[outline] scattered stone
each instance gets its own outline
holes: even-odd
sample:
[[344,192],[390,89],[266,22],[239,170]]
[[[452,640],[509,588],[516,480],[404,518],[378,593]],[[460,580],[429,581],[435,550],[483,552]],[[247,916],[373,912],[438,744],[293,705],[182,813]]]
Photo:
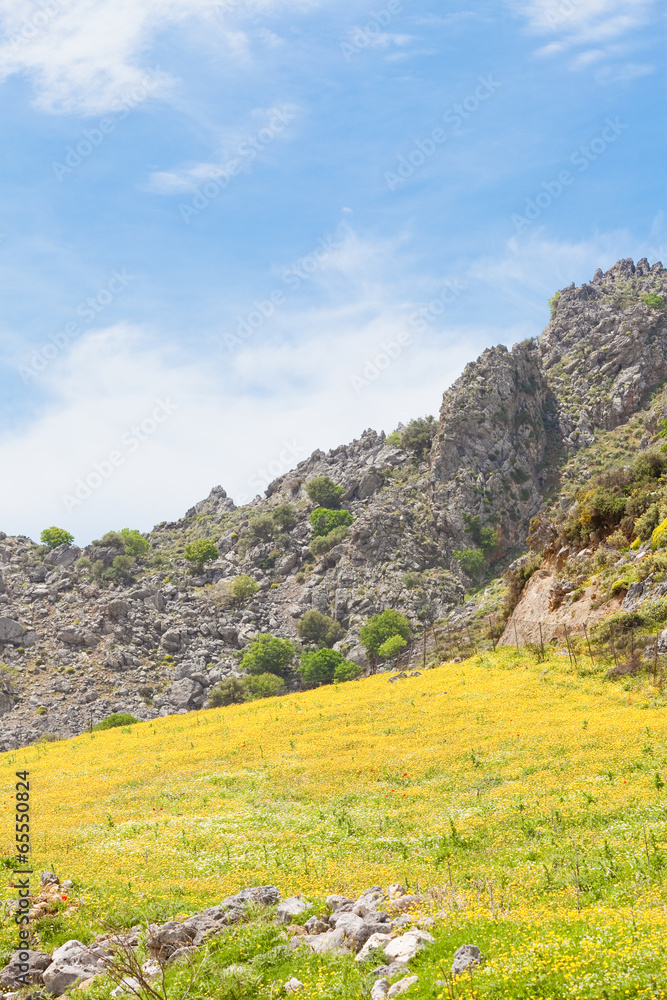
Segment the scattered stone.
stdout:
[[284,984],[284,988],[286,992],[292,994],[303,988],[304,984],[295,977],[293,977]]
[[391,985],[386,995],[391,998],[407,991],[414,983],[418,982],[418,976],[414,975],[414,976],[405,977],[402,979],[397,981]]
[[478,965],[482,960],[482,956],[479,948],[474,945],[461,945],[455,953],[452,968],[452,976],[457,976],[463,973],[467,969]]
[[390,959],[400,964],[405,965],[421,950],[428,944],[433,943],[435,940],[429,932],[417,929],[414,929],[393,940],[384,946],[385,955]]

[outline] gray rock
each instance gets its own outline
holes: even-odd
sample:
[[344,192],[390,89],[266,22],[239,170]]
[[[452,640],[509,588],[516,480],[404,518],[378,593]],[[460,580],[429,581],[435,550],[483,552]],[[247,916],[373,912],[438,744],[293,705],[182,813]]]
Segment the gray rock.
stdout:
[[105,964],[104,952],[100,949],[97,953],[91,948],[87,947],[77,940],[70,940],[55,950],[52,956],[52,962],[43,973],[43,981],[46,991],[56,996],[61,996],[69,986],[78,981],[89,978],[104,970]]
[[52,959],[49,954],[26,949],[28,957],[27,963],[28,967],[27,973],[21,969],[21,965],[26,964],[19,959],[19,955],[25,955],[23,951],[12,954],[9,962],[0,973],[0,986],[5,990],[21,989],[23,984],[18,978],[27,974],[29,981],[34,984],[43,984],[43,972],[52,964]]
[[283,923],[290,923],[292,918],[305,911],[307,907],[305,901],[299,896],[294,896],[284,900],[278,905],[277,912],[279,920]]
[[479,964],[482,960],[482,956],[479,948],[474,945],[461,945],[455,953],[452,968],[452,976],[457,976],[461,974],[466,970]]
[[15,645],[21,645],[22,641],[26,634],[27,630],[19,622],[9,618],[0,617],[0,643],[7,643]]
[[44,563],[50,566],[70,567],[81,556],[82,551],[79,547],[63,544],[50,551],[44,558]]

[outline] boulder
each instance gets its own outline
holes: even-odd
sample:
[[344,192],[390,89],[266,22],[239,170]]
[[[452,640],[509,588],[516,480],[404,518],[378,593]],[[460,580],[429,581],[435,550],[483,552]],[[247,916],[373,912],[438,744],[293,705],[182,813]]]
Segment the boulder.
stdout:
[[62,630],[57,633],[57,640],[65,644],[76,646],[82,646],[86,645],[86,637],[82,630],[72,628],[68,628]]
[[12,955],[8,964],[0,973],[0,986],[4,991],[21,989],[24,984],[17,978],[26,974],[19,966],[26,963],[19,960],[19,954],[25,955],[27,951],[28,958],[27,962],[28,966],[27,974],[30,982],[34,984],[43,984],[43,973],[52,962],[51,956],[43,952],[38,952],[27,949],[16,952]]
[[479,964],[482,960],[482,956],[479,948],[474,945],[461,945],[455,953],[452,968],[452,976],[457,976],[461,974],[466,970]]
[[391,998],[400,994],[408,990],[414,983],[418,982],[418,976],[414,975],[415,976],[409,976],[397,981],[393,984],[390,987],[386,994],[387,998]]
[[305,911],[307,905],[300,896],[293,896],[282,901],[277,908],[277,914],[281,923],[290,923],[292,917],[296,916]]
[[304,987],[304,984],[295,977],[293,977],[285,983],[284,986],[285,991],[289,994],[295,993]]
[[365,960],[371,951],[377,948],[384,948],[386,953],[386,947],[392,940],[392,935],[389,933],[373,933],[367,940],[356,956],[355,961],[360,962]]
[[309,946],[312,952],[320,954],[343,950],[345,947],[345,932],[341,929],[335,929],[318,934],[309,941]]
[[105,969],[105,957],[102,949],[95,949],[87,947],[77,940],[70,940],[53,952],[52,962],[43,973],[43,981],[46,991],[57,997],[62,995],[73,983],[93,977]]
[[346,904],[353,904],[354,901],[344,896],[336,894],[332,894],[327,897],[325,901],[327,907],[334,911]]
[[386,908],[388,913],[395,914],[408,911],[415,908],[424,901],[422,897],[414,895],[403,895],[401,897],[387,901]]
[[431,934],[422,930],[414,929],[396,938],[386,945],[384,949],[385,955],[392,961],[405,965],[421,950],[425,947],[427,943],[434,943],[435,940]]
[[70,567],[80,556],[82,551],[79,547],[63,544],[49,551],[44,558],[45,565],[53,566]]
[[370,1000],[385,1000],[390,984],[388,979],[383,977],[375,981],[371,989]]
[[173,704],[176,710],[200,707],[203,703],[203,690],[201,685],[187,676],[175,681],[167,688],[163,694],[163,698]]
[[10,643],[14,645],[21,645],[23,638],[26,634],[27,630],[17,621],[10,618],[0,617],[0,644],[5,643]]
[[191,946],[196,936],[196,930],[191,921],[186,924],[175,921],[170,921],[158,927],[152,925],[147,940],[147,947],[151,957],[159,963],[165,963],[180,949]]

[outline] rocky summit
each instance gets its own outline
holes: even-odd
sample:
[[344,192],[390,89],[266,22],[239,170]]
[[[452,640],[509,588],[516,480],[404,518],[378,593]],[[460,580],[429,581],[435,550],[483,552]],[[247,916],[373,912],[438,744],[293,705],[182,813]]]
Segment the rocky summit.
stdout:
[[[541,336],[513,346],[487,349],[444,394],[438,420],[420,419],[387,435],[366,429],[357,440],[325,453],[319,450],[268,486],[264,496],[238,508],[219,485],[176,522],[162,522],[145,535],[146,551],[127,555],[114,533],[82,549],[66,543],[53,548],[0,532],[0,686],[0,750],[78,733],[114,712],[128,712],[140,719],[200,709],[221,679],[240,676],[241,651],[258,632],[296,640],[299,620],[309,610],[321,611],[339,622],[341,635],[334,646],[362,667],[369,666],[358,633],[371,614],[391,608],[403,612],[417,633],[457,612],[473,579],[498,576],[524,551],[530,521],[558,498],[564,465],[601,432],[615,429],[645,409],[667,378],[667,270],[644,261],[621,260],[607,272],[597,271],[589,283],[562,289],[551,299],[552,317]],[[325,476],[340,487],[339,507],[351,517],[328,535],[314,539],[308,483]],[[194,570],[184,557],[186,545],[201,539],[214,541],[218,555]],[[233,589],[239,578],[250,584]]]

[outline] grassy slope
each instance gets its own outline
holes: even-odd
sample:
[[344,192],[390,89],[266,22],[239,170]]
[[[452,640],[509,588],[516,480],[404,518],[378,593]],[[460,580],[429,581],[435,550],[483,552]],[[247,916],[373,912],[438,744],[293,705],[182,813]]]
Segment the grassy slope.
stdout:
[[[408,996],[437,996],[435,959],[449,963],[456,945],[474,940],[491,959],[475,981],[476,996],[570,996],[567,976],[575,974],[585,997],[661,996],[667,977],[660,954],[667,945],[665,882],[662,856],[667,810],[667,724],[647,681],[632,679],[625,688],[602,681],[597,671],[572,672],[561,655],[539,665],[523,651],[505,649],[389,685],[383,676],[283,698],[180,716],[0,755],[1,786],[5,791],[2,854],[11,853],[11,788],[15,769],[29,768],[33,787],[35,869],[56,868],[86,898],[80,914],[41,926],[45,944],[88,934],[110,913],[131,923],[142,912],[162,918],[191,912],[249,884],[275,883],[285,895],[300,891],[316,902],[332,891],[356,893],[373,884],[399,881],[411,889],[441,887],[439,907],[449,914],[436,924],[437,943],[419,961],[421,980]],[[369,985],[350,959],[281,957],[237,996],[269,995],[271,982],[294,973],[308,985],[303,997],[361,997]],[[217,956],[248,959],[277,942],[273,928],[259,924],[232,935]],[[3,916],[2,942],[10,949],[15,933]]]

